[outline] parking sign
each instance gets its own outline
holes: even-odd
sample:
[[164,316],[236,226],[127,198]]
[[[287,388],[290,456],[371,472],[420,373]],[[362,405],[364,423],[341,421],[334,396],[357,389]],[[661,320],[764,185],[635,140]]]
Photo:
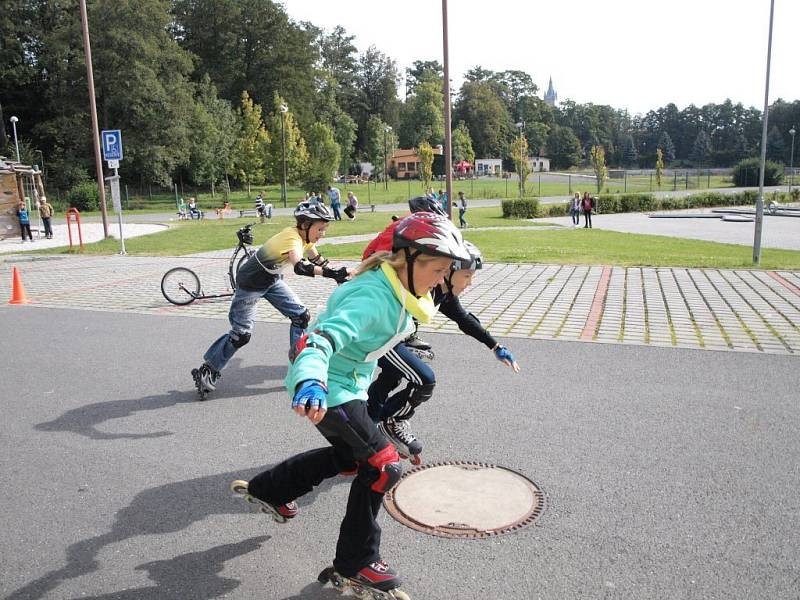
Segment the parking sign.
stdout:
[[123,156],[121,134],[121,130],[103,130],[101,133],[101,142],[104,160],[122,160]]

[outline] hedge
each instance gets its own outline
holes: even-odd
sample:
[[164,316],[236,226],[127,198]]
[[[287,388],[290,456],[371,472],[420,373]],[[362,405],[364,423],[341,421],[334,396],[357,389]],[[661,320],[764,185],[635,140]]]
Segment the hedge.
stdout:
[[[688,196],[658,198],[651,194],[624,194],[602,197],[597,200],[596,212],[606,214],[632,212],[650,212],[666,210],[675,210],[691,208],[699,208],[733,206],[750,206],[756,203],[758,195],[757,191],[747,190],[742,192],[727,194],[716,192],[701,192]],[[541,206],[536,213],[536,217],[553,217],[568,215],[571,202]],[[772,201],[779,203],[800,202],[800,190],[793,190],[792,194],[775,192],[765,195],[764,202],[765,206]],[[507,214],[504,200],[503,217],[515,216]],[[520,218],[531,218],[522,215]],[[529,200],[521,202],[532,202]]]

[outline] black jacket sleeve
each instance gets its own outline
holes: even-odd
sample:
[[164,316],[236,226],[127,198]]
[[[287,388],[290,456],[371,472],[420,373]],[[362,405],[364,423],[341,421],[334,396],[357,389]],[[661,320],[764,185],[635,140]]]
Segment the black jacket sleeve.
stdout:
[[489,349],[493,349],[498,343],[481,324],[477,317],[465,310],[456,296],[451,293],[443,293],[437,288],[434,295],[434,302],[439,305],[439,311],[448,318],[455,322],[462,332],[485,344]]

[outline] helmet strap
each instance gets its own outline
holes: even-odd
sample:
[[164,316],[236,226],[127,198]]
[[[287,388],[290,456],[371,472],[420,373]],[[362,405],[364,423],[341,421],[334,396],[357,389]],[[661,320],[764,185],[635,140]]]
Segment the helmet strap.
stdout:
[[306,244],[310,243],[309,234],[312,221],[307,219],[303,219],[302,221],[298,222],[297,226],[299,230],[303,232],[303,237]]
[[453,288],[451,278],[454,271],[451,270],[445,278],[444,280],[449,294],[452,294],[453,290]]
[[416,294],[413,278],[413,266],[416,258],[422,253],[419,249],[412,254],[408,246],[403,248],[406,260],[407,269],[408,289],[410,293],[416,297],[420,297]]

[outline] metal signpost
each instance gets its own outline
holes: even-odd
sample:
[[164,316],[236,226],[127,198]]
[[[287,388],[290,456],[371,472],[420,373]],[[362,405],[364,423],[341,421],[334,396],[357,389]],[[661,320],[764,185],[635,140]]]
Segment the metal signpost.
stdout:
[[110,184],[113,206],[118,216],[118,222],[121,248],[120,255],[126,255],[123,233],[121,198],[119,181],[120,179],[118,172],[119,164],[123,157],[123,152],[121,134],[121,130],[103,130],[101,134],[103,157],[107,162],[109,169],[113,169],[114,175],[105,178]]

